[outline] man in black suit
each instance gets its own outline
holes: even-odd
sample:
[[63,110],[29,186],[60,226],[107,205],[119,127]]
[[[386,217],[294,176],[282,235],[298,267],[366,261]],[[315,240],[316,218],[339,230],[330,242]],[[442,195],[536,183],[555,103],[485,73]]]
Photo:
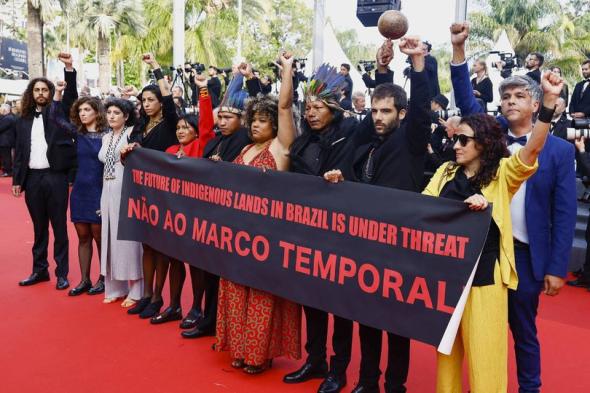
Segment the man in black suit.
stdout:
[[573,118],[581,118],[590,117],[590,58],[582,63],[581,69],[584,80],[576,84],[570,101],[569,112]]
[[3,171],[0,177],[7,177],[12,176],[12,149],[15,143],[15,131],[16,117],[12,114],[10,105],[6,104],[2,104],[0,107],[0,163]]
[[544,62],[544,57],[541,53],[535,52],[531,52],[527,57],[525,61],[525,68],[530,71],[525,74],[534,80],[539,84],[541,79],[541,73],[540,69]]
[[[60,104],[52,101],[55,90],[54,84],[45,78],[36,78],[31,80],[22,97],[22,116],[16,123],[17,136],[12,189],[13,195],[18,197],[25,191],[25,201],[34,226],[33,271],[29,277],[19,283],[22,287],[49,280],[47,255],[49,222],[51,223],[54,235],[54,256],[57,266],[55,272],[57,279],[56,288],[62,290],[70,287],[67,278],[69,268],[68,261],[68,243],[66,214],[68,202],[68,185],[67,172],[73,165],[72,160],[75,143],[56,122],[56,112],[63,110]],[[58,82],[60,91],[65,88],[65,82]]]

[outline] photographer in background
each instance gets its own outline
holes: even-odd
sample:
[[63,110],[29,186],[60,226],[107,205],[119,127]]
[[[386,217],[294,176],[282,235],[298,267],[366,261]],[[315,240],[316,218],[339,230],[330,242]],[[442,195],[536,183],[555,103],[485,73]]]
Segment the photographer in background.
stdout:
[[589,117],[590,119],[590,59],[583,61],[581,67],[582,75],[584,79],[576,84],[571,99],[569,111],[573,119]]
[[571,121],[567,118],[566,109],[566,104],[564,99],[561,96],[557,101],[553,118],[551,124],[550,133],[555,136],[567,140],[567,128],[571,126]]
[[528,54],[525,62],[525,68],[530,71],[525,74],[539,84],[540,84],[541,78],[541,73],[540,69],[544,62],[544,57],[541,53],[537,52],[533,52]]
[[425,62],[426,60],[425,68],[428,75],[430,90],[430,96],[434,97],[440,94],[440,90],[438,78],[438,64],[436,59],[431,53],[432,45],[428,41],[424,41],[423,44],[426,49],[426,53]]
[[208,71],[209,78],[207,82],[207,89],[212,101],[212,105],[214,109],[218,107],[220,102],[221,91],[222,87],[221,82],[218,76],[219,71],[217,67],[213,66],[209,66]]
[[[353,87],[353,82],[350,76],[350,71],[351,67],[350,64],[344,63],[342,63],[340,69],[340,74],[343,75],[346,83],[346,87],[342,90],[344,90],[344,98],[345,102],[351,102]],[[350,103],[350,108],[352,108],[352,106]]]

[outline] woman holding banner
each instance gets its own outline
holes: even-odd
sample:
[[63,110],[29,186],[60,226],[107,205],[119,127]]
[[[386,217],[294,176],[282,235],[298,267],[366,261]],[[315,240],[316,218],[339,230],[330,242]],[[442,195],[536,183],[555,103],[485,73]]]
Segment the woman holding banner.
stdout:
[[104,164],[102,193],[100,203],[102,230],[101,274],[105,276],[105,296],[104,303],[111,303],[126,295],[127,297],[120,306],[124,307],[131,307],[141,298],[143,290],[142,269],[141,263],[142,253],[141,244],[134,241],[118,240],[119,213],[124,169],[120,159],[120,150],[126,143],[135,121],[133,103],[122,99],[111,99],[105,104],[107,121],[111,130],[102,139],[102,146],[98,154],[98,159]]
[[[175,130],[178,122],[178,115],[171,94],[169,84],[165,78],[159,65],[152,54],[143,54],[143,61],[151,67],[159,86],[151,85],[145,86],[140,95],[141,106],[139,122],[134,129],[130,138],[131,143],[122,149],[121,153],[124,157],[137,146],[162,151],[177,143]],[[143,245],[144,296],[132,309],[128,310],[128,314],[138,314],[141,319],[151,318],[157,315],[163,305],[162,293],[169,267],[169,258],[146,244]]]
[[[300,336],[301,316],[300,306],[263,291],[243,286],[222,278],[219,285],[219,300],[216,332],[217,340],[215,347],[217,351],[230,350],[232,360],[231,367],[242,368],[248,374],[258,374],[272,366],[272,358],[283,355],[298,359],[301,354]],[[234,161],[238,164],[257,167],[262,169],[287,170],[289,166],[289,149],[296,133],[292,108],[292,70],[293,56],[283,53],[280,58],[283,78],[278,106],[276,98],[269,96],[259,96],[250,100],[247,105],[246,116],[250,136],[254,143],[246,146]],[[231,82],[228,91],[233,91]]]
[[[179,159],[185,157],[199,158],[203,156],[203,152],[207,143],[215,137],[213,111],[211,99],[208,93],[206,76],[198,74],[195,78],[195,83],[199,90],[199,100],[200,116],[190,115],[180,115],[176,128],[176,134],[179,144],[169,147],[165,152],[176,155]],[[180,304],[182,289],[186,275],[184,263],[176,259],[170,258],[169,284],[170,288],[170,306],[149,321],[153,324],[158,324],[181,319],[182,315]],[[202,315],[201,306],[204,289],[204,279],[202,270],[191,265],[190,270],[193,293],[193,302],[192,307],[180,326],[184,329],[194,328]]]
[[[485,114],[474,114],[463,118],[453,138],[457,161],[446,163],[438,169],[423,193],[427,195],[442,197],[464,201],[473,210],[482,210],[488,206],[488,201],[493,204],[492,220],[489,231],[473,280],[473,285],[468,298],[451,355],[438,354],[437,393],[462,391],[462,356],[467,353],[470,384],[472,392],[507,392],[507,359],[508,289],[515,289],[518,282],[515,264],[510,202],[520,185],[535,172],[538,165],[537,159],[545,143],[556,102],[563,84],[562,78],[546,72],[541,81],[544,96],[538,119],[524,147],[510,157],[500,125],[493,117]],[[518,101],[530,99],[540,93],[538,85],[533,83],[525,86],[505,86],[501,100],[510,100],[512,110],[518,110]]]

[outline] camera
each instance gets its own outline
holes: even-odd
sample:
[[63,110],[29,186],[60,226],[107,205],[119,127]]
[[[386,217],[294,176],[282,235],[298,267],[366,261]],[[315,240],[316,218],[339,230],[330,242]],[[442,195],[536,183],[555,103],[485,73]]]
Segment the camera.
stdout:
[[305,68],[306,64],[307,58],[295,58],[294,60],[294,64],[298,64],[299,65],[299,69],[301,69]]
[[368,73],[374,70],[377,67],[375,66],[376,62],[375,61],[363,60],[361,60],[357,66],[358,71],[362,73],[362,69],[364,69],[364,71]]
[[567,128],[567,140],[575,140],[585,136],[586,139],[590,139],[590,118],[578,118],[572,120],[571,124],[571,128]]
[[[500,59],[504,64],[501,73],[502,77],[506,77],[510,76],[514,68],[520,68],[520,61],[516,56],[509,52],[497,52]],[[496,63],[492,64],[493,68],[498,68]],[[494,51],[489,53],[495,53]]]
[[196,62],[198,63],[187,63],[190,64],[190,68],[189,68],[185,66],[184,70],[186,73],[190,73],[193,69],[198,74],[200,74],[204,72],[206,68],[204,64],[200,63]]
[[436,113],[437,118],[442,118],[443,120],[447,120],[451,117],[456,116],[461,116],[461,114],[460,109],[456,108],[458,109],[452,109],[435,111],[432,113]]

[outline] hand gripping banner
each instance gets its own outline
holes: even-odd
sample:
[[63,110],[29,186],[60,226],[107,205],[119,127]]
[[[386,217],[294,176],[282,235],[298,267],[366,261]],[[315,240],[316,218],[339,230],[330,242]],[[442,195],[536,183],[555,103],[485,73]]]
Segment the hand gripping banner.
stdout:
[[435,346],[443,353],[450,353],[478,259],[486,237],[491,218],[490,208],[484,212],[471,212],[464,203],[392,189],[348,182],[331,184],[318,177],[272,171],[204,159],[183,158],[147,149],[137,149],[126,160],[118,233],[119,239],[143,242],[165,254],[240,284],[267,291],[284,298]]

